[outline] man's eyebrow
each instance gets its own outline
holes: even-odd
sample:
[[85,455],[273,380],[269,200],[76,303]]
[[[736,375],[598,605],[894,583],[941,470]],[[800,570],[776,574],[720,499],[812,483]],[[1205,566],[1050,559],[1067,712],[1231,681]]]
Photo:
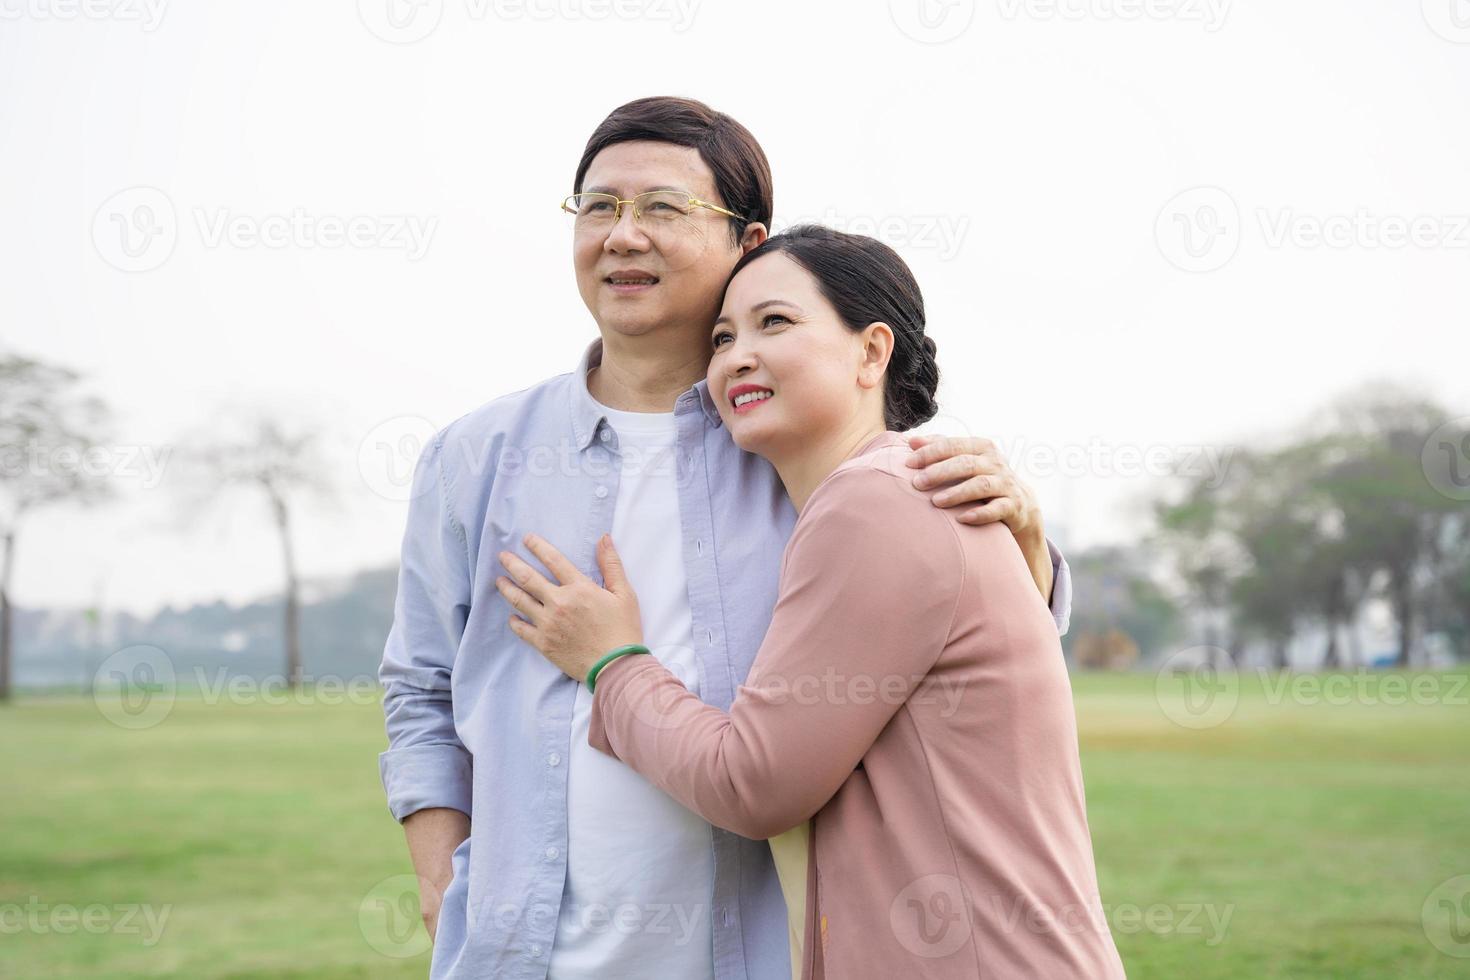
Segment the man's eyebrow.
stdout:
[[[684,187],[669,185],[660,185],[647,188],[641,193],[645,193],[653,191],[674,191],[682,193],[692,193]],[[603,193],[618,196],[619,192],[614,187],[604,186],[585,187],[583,193]]]
[[[778,305],[790,307],[798,311],[802,309],[799,305],[792,302],[777,298],[766,300],[756,304],[750,308],[749,313],[756,313],[769,307]],[[721,315],[715,322],[716,327],[721,324],[730,322],[731,317]]]

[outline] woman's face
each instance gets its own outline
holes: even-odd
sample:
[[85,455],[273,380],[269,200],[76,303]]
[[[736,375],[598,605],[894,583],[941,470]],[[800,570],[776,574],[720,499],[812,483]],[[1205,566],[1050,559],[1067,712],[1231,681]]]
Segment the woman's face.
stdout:
[[881,421],[882,379],[892,345],[889,326],[878,322],[859,332],[849,328],[822,294],[815,278],[787,255],[775,251],[748,264],[729,285],[719,317],[711,331],[713,355],[707,373],[708,388],[734,441],[743,449],[769,458],[795,451],[813,438],[850,427],[861,410],[876,398]]

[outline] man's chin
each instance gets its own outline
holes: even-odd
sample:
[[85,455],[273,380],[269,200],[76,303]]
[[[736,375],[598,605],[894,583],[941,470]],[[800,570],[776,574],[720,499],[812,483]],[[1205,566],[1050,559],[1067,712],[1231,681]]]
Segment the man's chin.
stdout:
[[624,336],[640,336],[655,330],[667,317],[667,313],[659,307],[652,304],[624,301],[612,303],[605,303],[600,307],[598,320],[604,327]]

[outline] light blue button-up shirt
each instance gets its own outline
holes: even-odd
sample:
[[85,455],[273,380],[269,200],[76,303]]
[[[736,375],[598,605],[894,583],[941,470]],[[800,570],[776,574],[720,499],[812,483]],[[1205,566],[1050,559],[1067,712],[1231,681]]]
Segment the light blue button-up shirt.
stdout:
[[[394,616],[380,671],[389,743],[379,763],[391,813],[399,820],[420,809],[446,806],[472,815],[472,835],[453,853],[453,878],[440,912],[431,977],[545,978],[562,901],[568,839],[567,762],[576,684],[508,630],[509,609],[494,586],[501,549],[531,558],[520,541],[531,530],[548,540],[589,576],[600,582],[594,543],[611,529],[620,476],[618,437],[586,386],[586,370],[601,361],[601,339],[588,346],[575,371],[491,401],[438,432],[415,468]],[[775,609],[780,559],[798,516],[773,466],[733,444],[702,379],[676,399],[679,513],[670,515],[670,532],[681,535],[702,699],[727,710],[750,668]],[[711,904],[714,970],[718,980],[776,980],[790,976],[785,906],[767,844],[713,829],[715,880]],[[1070,580],[1065,562],[1054,548],[1053,611],[1063,632],[1070,606]]]

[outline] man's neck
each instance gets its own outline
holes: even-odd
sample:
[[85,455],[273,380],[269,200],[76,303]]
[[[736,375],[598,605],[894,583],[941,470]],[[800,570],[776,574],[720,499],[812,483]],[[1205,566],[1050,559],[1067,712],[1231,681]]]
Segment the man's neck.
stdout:
[[697,335],[686,348],[672,342],[665,332],[659,332],[637,337],[630,337],[604,332],[601,363],[589,370],[587,381],[589,393],[600,403],[614,409],[633,412],[672,412],[679,396],[706,375],[710,353],[706,339]]

